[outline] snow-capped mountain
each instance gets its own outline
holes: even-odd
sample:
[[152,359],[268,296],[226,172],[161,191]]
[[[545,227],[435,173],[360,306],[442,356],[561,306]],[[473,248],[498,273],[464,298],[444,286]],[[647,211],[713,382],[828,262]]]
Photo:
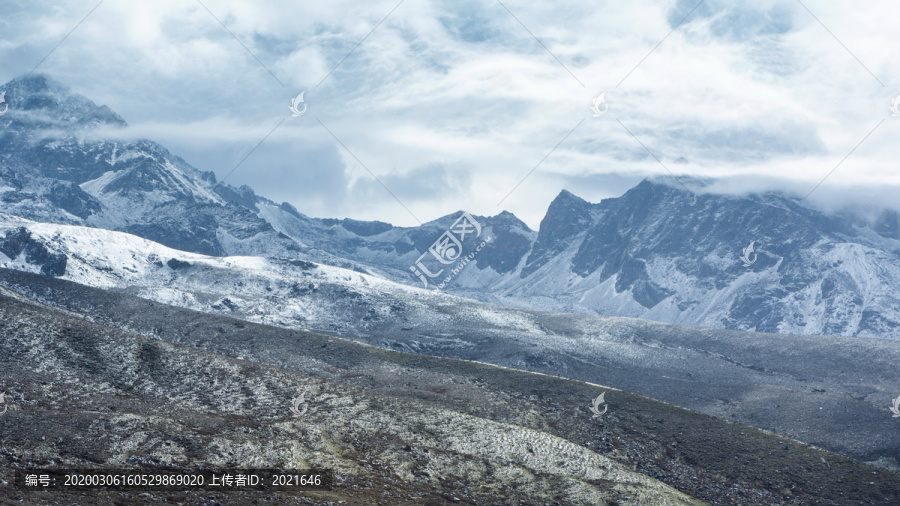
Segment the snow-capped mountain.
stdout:
[[[210,255],[251,255],[289,257],[314,260],[365,272],[371,269],[389,277],[409,281],[409,259],[417,257],[413,249],[424,250],[457,216],[448,216],[417,229],[397,229],[384,222],[309,218],[286,203],[278,204],[257,195],[247,185],[239,188],[217,182],[213,173],[200,171],[151,140],[122,141],[99,138],[97,129],[125,127],[125,121],[107,108],[68,90],[65,86],[44,75],[37,75],[16,79],[0,87],[10,108],[0,120],[0,211],[38,221],[87,226],[128,232],[180,250]],[[518,229],[523,238],[507,238],[496,252],[515,245],[524,253],[534,233],[511,214],[505,213],[497,217],[480,219],[490,229],[492,224]],[[484,256],[500,272],[504,272],[503,260],[485,252]],[[499,238],[508,235],[504,229],[496,231]]]
[[895,211],[885,211],[871,223],[853,216],[829,215],[796,204],[790,196],[774,193],[744,197],[704,193],[701,185],[692,191],[671,180],[644,181],[621,196],[594,205],[564,191],[551,204],[528,256],[517,270],[500,278],[485,277],[496,295],[523,305],[559,310],[638,317],[661,321],[777,333],[850,335],[900,339],[900,232]]
[[[370,308],[369,320],[378,312],[391,312],[387,304],[370,304],[375,300],[418,300],[417,304],[457,298],[437,292],[430,292],[347,269],[288,258],[265,258],[257,256],[232,256],[220,257],[180,251],[127,233],[81,226],[40,223],[0,213],[0,267],[60,277],[97,288],[121,290],[148,299],[201,311],[243,316],[252,321],[294,328],[333,331],[357,329]],[[365,307],[361,314],[354,314],[353,306]]]
[[[237,188],[217,182],[212,173],[199,171],[150,140],[121,141],[101,138],[98,128],[124,128],[123,118],[41,74],[2,85],[10,109],[0,120],[0,211],[40,222],[79,225],[127,232],[178,250],[213,256],[252,256],[287,258],[347,268],[398,282],[482,300],[557,311],[629,316],[668,322],[780,333],[851,335],[900,339],[900,216],[887,209],[875,220],[821,212],[798,204],[790,195],[776,193],[736,196],[708,193],[702,181],[646,180],[620,197],[592,204],[564,190],[551,204],[537,233],[508,211],[492,217],[470,216],[460,211],[414,228],[395,227],[384,222],[309,218],[287,203],[279,204],[255,194],[247,185]],[[46,274],[58,273],[60,265],[44,262]],[[459,224],[471,226],[461,234],[451,230]]]
[[98,106],[88,99],[72,92],[43,74],[11,81],[2,87],[9,109],[0,121],[0,186],[3,211],[42,221],[83,225],[131,232],[179,249],[217,255],[279,253],[286,256],[300,250],[298,245],[276,231],[264,220],[242,205],[230,201],[229,188],[218,188],[213,174],[200,172],[158,144],[147,140],[123,141],[97,139],[97,129],[124,127],[125,122],[105,106]]
[[[443,290],[481,300],[556,311],[639,317],[658,321],[772,333],[850,335],[900,339],[900,229],[897,211],[885,210],[874,221],[847,214],[827,214],[798,204],[791,195],[772,193],[739,197],[705,192],[703,181],[646,180],[619,197],[593,204],[563,190],[549,207],[537,234],[508,212],[490,218],[476,217],[492,241]],[[387,228],[320,246],[339,256],[372,266],[397,281],[422,285],[408,270],[431,246],[461,213],[457,213],[417,229]],[[463,244],[463,253],[472,254],[475,244]],[[356,230],[344,224],[344,234]]]

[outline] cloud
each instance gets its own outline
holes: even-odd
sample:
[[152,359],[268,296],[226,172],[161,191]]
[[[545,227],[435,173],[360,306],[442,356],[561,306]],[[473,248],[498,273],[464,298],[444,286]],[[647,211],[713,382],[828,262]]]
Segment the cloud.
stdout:
[[390,173],[380,176],[378,182],[373,178],[362,176],[356,180],[355,186],[366,187],[363,191],[371,198],[384,201],[388,195],[383,191],[382,183],[402,202],[414,203],[420,201],[442,201],[452,205],[451,199],[461,192],[468,190],[472,180],[472,172],[462,167],[453,167],[437,163],[433,163],[426,166],[415,168],[405,173]]
[[689,23],[707,23],[710,34],[734,42],[744,42],[755,37],[783,35],[792,29],[795,17],[802,8],[797,3],[772,0],[757,1],[751,4],[743,4],[718,0],[677,0],[667,17],[668,22],[673,29],[683,21]]
[[[378,219],[408,226],[416,222],[356,161],[357,157],[424,222],[461,208],[487,216],[508,209],[536,228],[551,199],[564,187],[589,199],[609,196],[602,179],[674,173],[716,177],[785,178],[813,187],[888,114],[887,105],[900,91],[895,33],[889,20],[900,17],[900,4],[804,1],[828,30],[793,0],[771,0],[740,4],[723,0],[707,0],[673,33],[672,28],[697,4],[692,0],[646,0],[630,3],[515,1],[496,2],[427,0],[398,2],[245,3],[231,0],[203,1],[228,32],[198,2],[164,1],[104,2],[39,68],[125,118],[132,133],[158,140],[199,168],[224,176],[287,114],[291,98],[304,89],[309,112],[282,124],[228,181],[251,184],[261,195],[290,201],[302,212],[318,216]],[[4,14],[0,48],[2,82],[30,71],[94,6],[72,1],[12,3]],[[898,183],[894,142],[900,121],[885,121],[815,193],[850,184],[878,185]],[[610,112],[595,119],[587,108],[599,92],[606,91]],[[854,186],[853,194],[865,199],[865,189]],[[502,206],[496,204],[519,184]],[[840,45],[849,47],[864,66]]]

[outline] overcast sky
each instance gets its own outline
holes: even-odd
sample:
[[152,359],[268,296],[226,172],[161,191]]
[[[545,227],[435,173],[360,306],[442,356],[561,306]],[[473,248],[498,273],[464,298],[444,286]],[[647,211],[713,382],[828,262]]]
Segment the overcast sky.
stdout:
[[[632,2],[504,0],[418,0],[298,2],[195,0],[105,0],[85,19],[98,1],[0,0],[0,82],[26,74],[45,57],[38,69],[121,115],[129,124],[129,134],[156,140],[200,169],[214,171],[221,180],[270,132],[269,136],[226,181],[232,185],[248,184],[264,197],[291,203],[309,216],[375,219],[410,226],[462,209],[485,216],[509,210],[536,229],[551,200],[564,188],[590,201],[618,195],[647,175],[688,174],[731,178],[733,188],[786,187],[804,195],[841,163],[814,194],[812,199],[869,201],[900,181],[897,159],[900,118],[893,118],[888,106],[900,92],[900,2],[835,0],[704,1],[696,10],[697,0],[636,0]],[[287,106],[303,90],[307,112],[293,118]],[[605,90],[608,112],[595,118],[589,106]],[[53,50],[83,18],[83,23]]]

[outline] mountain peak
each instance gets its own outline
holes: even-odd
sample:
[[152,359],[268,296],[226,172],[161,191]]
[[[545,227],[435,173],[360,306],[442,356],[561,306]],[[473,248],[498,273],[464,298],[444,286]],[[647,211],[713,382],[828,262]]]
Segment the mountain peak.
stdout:
[[593,211],[598,205],[590,203],[566,190],[562,190],[551,203],[539,227],[538,236],[526,266],[521,273],[523,277],[532,273],[552,257],[564,249],[571,239],[591,226],[594,221]]
[[7,83],[3,88],[14,89],[32,93],[43,93],[53,91],[57,92],[70,93],[69,89],[65,85],[45,74],[41,73],[35,73],[15,78]]
[[18,111],[32,113],[16,119],[23,125],[41,128],[75,125],[84,126],[99,124],[126,126],[126,122],[105,105],[98,105],[82,95],[73,92],[65,85],[45,74],[37,73],[15,78],[0,87],[0,92],[5,92],[5,100],[11,112]]
[[521,229],[530,231],[531,229],[521,220],[514,214],[508,211],[503,211],[497,215],[492,219],[496,223],[501,223],[506,224],[509,226],[515,226],[521,228]]
[[553,216],[561,219],[565,221],[571,218],[581,217],[586,218],[590,213],[590,209],[595,205],[564,189],[554,199],[548,207],[547,216]]
[[565,189],[562,189],[559,194],[555,198],[551,204],[551,206],[559,203],[570,202],[578,204],[585,204],[590,205],[587,201],[577,196]]

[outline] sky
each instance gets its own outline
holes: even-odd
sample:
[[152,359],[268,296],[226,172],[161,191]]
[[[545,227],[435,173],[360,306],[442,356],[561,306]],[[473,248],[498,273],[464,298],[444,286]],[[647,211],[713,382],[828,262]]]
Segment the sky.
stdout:
[[[299,2],[204,0],[64,0],[60,1],[0,0],[0,83],[37,69],[120,115],[130,124],[125,135],[153,139],[196,166],[235,186],[247,184],[263,197],[290,203],[306,215],[383,221],[410,227],[462,209],[481,216],[510,210],[535,230],[553,198],[564,189],[592,202],[618,196],[647,176],[686,175],[720,178],[718,188],[732,192],[786,189],[820,206],[897,201],[893,187],[900,186],[897,151],[900,121],[889,108],[900,92],[900,1],[762,0],[750,3],[719,0],[636,0],[632,2],[509,0],[418,0]],[[294,117],[288,106],[303,91],[305,113]]]

